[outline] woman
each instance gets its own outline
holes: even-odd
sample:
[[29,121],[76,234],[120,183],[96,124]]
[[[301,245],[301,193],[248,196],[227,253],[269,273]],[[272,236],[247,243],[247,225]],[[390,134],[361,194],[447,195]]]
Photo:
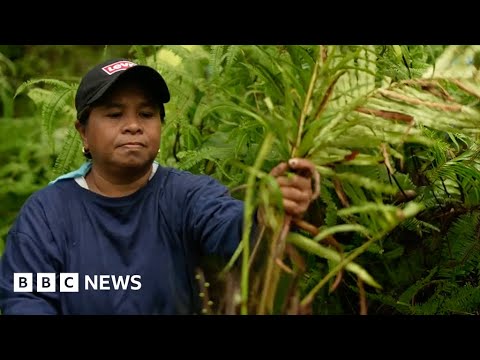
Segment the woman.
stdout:
[[[165,114],[164,105],[171,97],[163,78],[155,69],[135,64],[125,59],[111,59],[92,68],[81,81],[75,99],[77,114],[76,127],[83,141],[85,156],[90,159],[79,169],[63,176],[34,194],[26,201],[8,235],[5,250],[0,265],[0,309],[3,314],[192,314],[198,310],[198,298],[193,275],[200,256],[204,254],[232,255],[240,242],[243,222],[243,202],[229,196],[227,188],[209,177],[160,166],[154,160],[158,153],[163,119]],[[284,162],[271,170],[281,188],[285,210],[291,216],[301,216],[308,207],[312,195],[311,180],[297,175],[290,179],[283,175],[289,166]],[[304,159],[292,159],[289,165],[293,169],[314,171],[313,164]]]

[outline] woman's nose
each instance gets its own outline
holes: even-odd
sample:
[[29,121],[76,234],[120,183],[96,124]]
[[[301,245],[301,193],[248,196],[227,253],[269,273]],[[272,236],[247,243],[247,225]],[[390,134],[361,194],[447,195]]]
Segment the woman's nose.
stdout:
[[124,133],[125,132],[135,133],[143,131],[141,120],[138,115],[130,115],[132,116],[127,116],[125,125],[123,129]]

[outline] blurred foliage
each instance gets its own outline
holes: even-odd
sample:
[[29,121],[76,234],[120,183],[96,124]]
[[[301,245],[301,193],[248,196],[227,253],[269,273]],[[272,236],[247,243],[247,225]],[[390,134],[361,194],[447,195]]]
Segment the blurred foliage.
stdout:
[[[98,45],[0,45],[0,91],[0,95],[7,90],[11,100],[16,89],[23,83],[30,80],[40,78],[54,78],[69,81],[77,81],[92,64],[108,57],[128,57],[132,46],[122,45],[106,46]],[[35,107],[26,95],[15,99],[13,113],[7,115],[16,117],[27,116],[32,116],[35,111]],[[5,102],[0,100],[0,114],[5,113]]]
[[20,118],[12,119],[2,118],[0,122],[0,165],[0,207],[0,249],[3,248],[5,238],[11,223],[26,199],[35,191],[43,187],[47,184],[55,158],[49,149],[46,135],[42,128],[38,126],[39,118]]

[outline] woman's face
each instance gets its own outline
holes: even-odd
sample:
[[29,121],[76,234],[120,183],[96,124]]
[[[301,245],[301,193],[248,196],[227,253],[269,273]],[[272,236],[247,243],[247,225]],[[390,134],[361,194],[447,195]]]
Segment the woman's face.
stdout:
[[132,79],[117,84],[95,104],[91,111],[86,125],[77,125],[78,130],[82,136],[84,147],[90,151],[94,165],[109,170],[117,171],[124,169],[144,168],[152,163],[158,153],[161,131],[161,121],[159,107],[145,89]]

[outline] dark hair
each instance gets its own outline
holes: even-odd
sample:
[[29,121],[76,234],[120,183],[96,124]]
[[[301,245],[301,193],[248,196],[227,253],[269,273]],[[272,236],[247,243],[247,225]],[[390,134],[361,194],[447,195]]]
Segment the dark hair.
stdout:
[[[79,121],[81,125],[86,126],[91,112],[91,106],[87,106],[79,115],[78,117],[78,121]],[[89,151],[88,152],[84,151],[86,149],[82,149],[84,150],[82,152],[85,158],[90,160],[93,158],[92,157]]]
[[86,126],[91,112],[91,106],[87,106],[79,115],[78,113],[78,121],[84,126]]

